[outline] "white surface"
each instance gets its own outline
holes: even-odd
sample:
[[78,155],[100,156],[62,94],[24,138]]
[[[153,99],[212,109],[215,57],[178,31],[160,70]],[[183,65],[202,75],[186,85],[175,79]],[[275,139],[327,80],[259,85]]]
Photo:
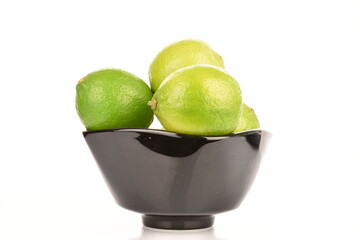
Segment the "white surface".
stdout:
[[[284,0],[260,1],[34,1],[0,1],[0,106],[1,146],[0,169],[0,240],[34,239],[38,240],[153,239],[280,239],[360,239],[360,145],[359,141],[360,19],[360,1],[339,0],[335,1],[315,0],[293,1]],[[148,66],[156,53],[166,45],[182,38],[197,38],[208,42],[224,59],[227,71],[239,80],[245,102],[255,108],[263,128],[273,132],[273,137],[257,178],[248,196],[238,209],[217,216],[214,230],[193,233],[165,233],[142,229],[139,215],[118,207],[109,192],[81,134],[84,129],[77,116],[74,104],[76,82],[89,72],[106,67],[116,67],[130,71],[147,81]]]

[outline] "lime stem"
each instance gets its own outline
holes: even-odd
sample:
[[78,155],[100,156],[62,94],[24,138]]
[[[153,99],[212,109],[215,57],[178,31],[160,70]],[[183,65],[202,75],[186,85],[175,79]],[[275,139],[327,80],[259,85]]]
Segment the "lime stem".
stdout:
[[152,100],[147,103],[147,105],[151,107],[152,110],[156,110],[157,106],[157,102],[155,98],[152,99]]

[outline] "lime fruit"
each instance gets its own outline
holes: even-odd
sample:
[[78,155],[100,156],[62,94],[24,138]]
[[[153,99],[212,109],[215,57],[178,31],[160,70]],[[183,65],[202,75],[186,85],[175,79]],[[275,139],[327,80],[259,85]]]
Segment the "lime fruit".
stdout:
[[151,87],[153,92],[156,92],[160,85],[168,75],[177,70],[184,67],[192,65],[201,64],[207,64],[216,66],[222,68],[224,68],[223,58],[219,55],[209,47],[209,45],[201,41],[197,40],[183,40],[174,43],[164,48],[155,58],[151,64],[149,70],[149,78]]
[[135,75],[125,71],[117,69],[103,69],[89,74],[80,80],[76,86],[76,110],[82,122],[88,130],[98,130],[118,128],[146,128],[152,123],[153,117],[153,113],[146,104],[152,97],[152,92],[146,83]]
[[260,124],[256,114],[255,113],[254,109],[250,107],[243,103],[241,116],[237,127],[236,128],[235,132],[239,132],[248,130],[255,129],[260,127]]
[[164,128],[169,131],[186,134],[216,136],[217,135],[225,135],[233,132],[237,125],[240,117],[241,111],[242,100],[240,87],[236,80],[226,73],[223,69],[209,65],[195,65],[183,68],[171,74],[161,85],[154,95],[152,99],[148,104],[152,109]]

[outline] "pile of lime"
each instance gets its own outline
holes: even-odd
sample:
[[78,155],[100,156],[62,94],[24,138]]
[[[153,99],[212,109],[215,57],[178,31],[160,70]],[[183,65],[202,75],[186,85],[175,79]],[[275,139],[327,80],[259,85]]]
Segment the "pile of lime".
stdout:
[[253,109],[243,103],[240,86],[236,80],[224,70],[224,63],[222,58],[203,41],[195,40],[182,40],[165,47],[154,59],[149,68],[149,80],[151,88],[141,79],[135,75],[123,70],[111,68],[99,70],[91,73],[79,80],[76,86],[76,110],[82,122],[88,131],[123,128],[148,128],[152,123],[154,113],[166,131],[195,135],[212,136],[225,135],[260,127],[258,119]]

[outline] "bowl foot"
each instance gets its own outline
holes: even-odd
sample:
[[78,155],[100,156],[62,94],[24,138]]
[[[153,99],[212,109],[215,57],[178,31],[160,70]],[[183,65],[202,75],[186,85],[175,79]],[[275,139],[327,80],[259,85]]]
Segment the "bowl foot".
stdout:
[[147,227],[159,229],[176,230],[190,230],[197,229],[208,228],[212,226],[214,222],[214,216],[208,215],[210,216],[170,216],[150,215],[143,215],[142,219],[143,221],[143,225]]

